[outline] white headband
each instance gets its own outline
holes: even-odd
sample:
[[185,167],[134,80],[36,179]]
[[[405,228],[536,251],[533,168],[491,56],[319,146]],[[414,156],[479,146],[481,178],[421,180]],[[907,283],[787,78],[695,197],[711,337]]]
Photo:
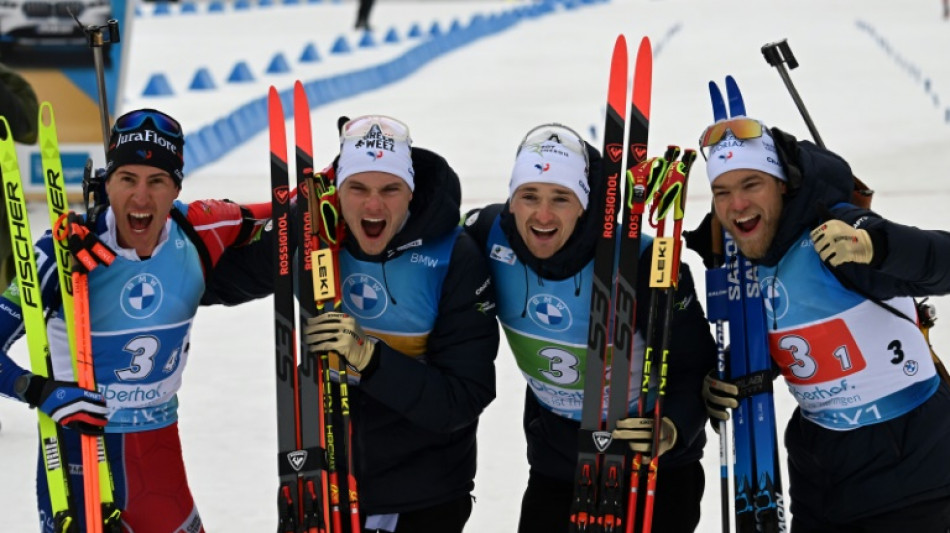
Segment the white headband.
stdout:
[[407,126],[396,119],[380,115],[358,117],[349,121],[343,126],[340,139],[340,152],[337,168],[337,187],[341,186],[345,179],[355,174],[374,171],[392,174],[404,180],[408,185],[410,190],[414,190],[414,171],[411,158],[411,140]]
[[729,171],[739,169],[748,169],[757,170],[771,175],[783,181],[788,181],[778,156],[773,139],[768,129],[762,124],[762,136],[750,139],[738,139],[728,130],[726,136],[711,148],[706,165],[707,173],[710,183],[714,182],[719,176]]
[[586,210],[589,196],[587,149],[584,143],[576,132],[560,124],[546,124],[535,128],[528,133],[519,147],[509,185],[509,195],[513,196],[518,187],[528,183],[545,183],[559,185],[572,191]]

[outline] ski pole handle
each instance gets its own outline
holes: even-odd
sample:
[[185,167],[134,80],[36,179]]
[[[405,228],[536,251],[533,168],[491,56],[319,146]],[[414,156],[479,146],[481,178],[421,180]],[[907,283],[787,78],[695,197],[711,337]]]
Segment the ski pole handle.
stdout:
[[[796,68],[798,64],[787,42],[787,38],[783,40],[763,45],[761,49],[763,55],[768,63],[776,68],[805,122],[816,144],[824,149],[825,146],[800,96],[790,78],[787,70]],[[784,66],[788,63],[788,69]]]

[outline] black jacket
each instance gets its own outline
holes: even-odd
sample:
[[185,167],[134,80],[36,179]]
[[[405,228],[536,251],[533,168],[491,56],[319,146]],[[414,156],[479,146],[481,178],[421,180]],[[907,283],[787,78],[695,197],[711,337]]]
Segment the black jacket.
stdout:
[[[704,375],[715,367],[716,349],[687,265],[682,264],[679,284],[675,296],[676,305],[673,319],[667,399],[664,404],[664,415],[672,419],[678,430],[678,440],[674,449],[661,457],[660,465],[674,467],[697,461],[701,458],[706,441],[704,426],[706,418],[701,392],[701,385]],[[531,254],[518,233],[507,203],[490,205],[466,217],[466,228],[478,241],[480,249],[484,252],[490,229],[496,217],[518,258],[540,279],[562,280],[573,276],[593,260],[595,246],[602,224],[602,206],[593,200],[564,246],[550,258],[541,260]],[[550,477],[567,481],[573,480],[577,456],[579,423],[557,415],[539,405],[531,389],[527,387],[523,422],[527,442],[528,458],[532,471]],[[652,247],[641,255],[638,282],[637,330],[646,332],[650,289],[648,277]],[[596,149],[588,145],[591,177],[602,177],[602,159]],[[602,179],[590,179],[591,199],[601,197],[606,186]],[[497,294],[499,298],[520,298],[524,296]]]
[[[495,397],[494,360],[500,340],[494,314],[494,296],[486,261],[471,238],[463,232],[456,238],[438,307],[438,317],[429,336],[423,363],[401,353],[380,341],[375,359],[357,387],[351,387],[351,408],[361,508],[367,514],[404,512],[424,508],[464,497],[473,489],[476,466],[476,431],[479,414]],[[400,255],[399,247],[412,241],[439,238],[457,229],[460,216],[460,184],[457,176],[442,157],[421,148],[412,148],[415,187],[407,225],[395,235],[387,250],[372,258],[360,252],[354,239],[346,239],[346,250],[363,261],[384,262]],[[272,291],[272,232],[268,232],[260,242],[225,254],[209,282],[205,303],[234,303]]]
[[[797,408],[786,429],[786,445],[789,452],[790,488],[793,515],[839,524],[950,495],[950,388],[943,382],[933,397],[918,408],[899,418],[850,431],[835,431],[823,428],[803,418]],[[806,231],[833,217],[869,231],[874,247],[874,257],[870,265],[846,263],[832,270],[839,281],[847,288],[877,302],[898,296],[921,296],[950,293],[950,232],[928,231],[891,222],[872,211],[849,204],[853,184],[851,170],[846,162],[835,154],[806,141],[797,142],[780,132],[775,137],[790,178],[777,234],[761,263],[774,266]],[[907,356],[927,359],[928,353]]]

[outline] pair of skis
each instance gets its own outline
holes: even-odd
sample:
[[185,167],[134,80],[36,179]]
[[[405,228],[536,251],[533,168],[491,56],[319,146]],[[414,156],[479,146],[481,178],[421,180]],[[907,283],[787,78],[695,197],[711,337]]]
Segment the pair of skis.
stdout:
[[[357,488],[349,442],[351,436],[346,368],[337,354],[325,353],[318,356],[303,349],[298,361],[296,344],[295,293],[300,295],[298,315],[301,324],[321,312],[338,309],[341,304],[338,255],[343,233],[343,223],[332,177],[314,173],[310,113],[306,90],[298,80],[292,92],[282,95],[272,86],[268,97],[273,229],[275,233],[275,294],[274,298],[278,425],[278,533],[344,533],[344,522],[352,533],[361,532]],[[283,99],[291,99],[294,119],[296,179],[299,222],[292,220],[291,200]],[[346,500],[348,520],[343,517],[340,476],[337,466],[337,440],[347,461]],[[340,431],[335,430],[335,399],[339,400]],[[298,227],[296,247],[291,241],[291,226]],[[340,377],[336,384],[330,379],[333,371]],[[300,347],[307,346],[301,333]]]
[[[627,445],[611,438],[617,421],[629,416],[629,400],[637,300],[636,290],[643,218],[646,206],[661,191],[672,161],[679,153],[671,150],[665,159],[646,160],[652,83],[652,51],[649,39],[644,36],[638,48],[630,105],[629,138],[625,144],[628,57],[625,37],[621,35],[616,40],[611,62],[604,139],[604,176],[605,188],[603,197],[592,201],[591,206],[604,224],[595,246],[593,282],[581,425],[578,436],[578,453],[574,492],[570,513],[570,531],[575,532],[632,532],[634,528],[642,457],[633,463],[628,474]],[[656,479],[656,458],[650,462],[651,469],[644,508],[650,520]],[[656,368],[662,375],[653,376],[652,362],[644,361],[644,388],[654,381],[665,384],[665,348],[664,362]],[[673,266],[673,242],[661,241],[658,248],[672,255],[664,257],[664,267]],[[656,402],[655,434],[659,436],[662,402]],[[681,199],[674,200],[673,186],[667,199],[667,208],[679,204],[678,213],[682,213]],[[621,179],[624,184],[623,197],[619,194]],[[675,287],[675,276],[667,275],[667,280],[672,279]],[[622,201],[623,213],[617,213]],[[605,385],[609,385],[605,403]],[[641,400],[640,409],[644,409],[645,400]]]
[[[767,335],[767,324],[762,292],[755,265],[742,255],[730,235],[717,228],[714,232],[721,233],[724,250],[716,254],[724,264],[707,272],[707,318],[717,325],[716,341],[719,346],[719,371],[721,379],[729,379],[740,388],[739,406],[733,410],[733,453],[734,509],[737,532],[782,532],[786,529],[773,396],[771,390],[771,360]],[[714,117],[717,122],[746,114],[743,98],[733,76],[726,76],[728,106],[717,83],[710,81],[709,88]],[[725,448],[725,424],[720,424],[721,472],[724,481],[729,476]],[[728,532],[728,488],[723,480],[723,530]],[[728,322],[730,346],[727,362],[723,330],[723,322]]]
[[[80,387],[93,391],[97,390],[93,366],[89,318],[88,271],[98,265],[97,261],[74,266],[74,258],[67,243],[71,233],[67,223],[68,206],[52,106],[44,101],[39,110],[39,141],[50,222],[53,229],[59,286],[74,374]],[[0,141],[0,163],[17,275],[17,284],[30,357],[31,371],[36,375],[52,379],[52,364],[37,266],[20,173],[10,128],[5,118],[0,117],[4,134]],[[86,529],[89,533],[120,532],[120,516],[114,502],[112,480],[102,436],[81,435],[84,505]],[[38,410],[40,438],[43,454],[43,461],[52,510],[54,529],[57,533],[70,533],[80,531],[74,500],[70,494],[61,437],[62,429],[46,415]]]

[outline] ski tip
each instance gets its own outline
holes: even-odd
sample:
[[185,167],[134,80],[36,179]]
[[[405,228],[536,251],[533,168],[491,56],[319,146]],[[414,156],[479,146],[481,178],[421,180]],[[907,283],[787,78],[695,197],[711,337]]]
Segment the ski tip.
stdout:
[[721,91],[717,84],[713,81],[709,81],[708,85],[714,118],[716,122],[728,118],[725,102]]
[[608,107],[608,114],[613,113],[622,120],[625,120],[626,106],[626,97],[628,66],[628,57],[625,37],[622,34],[617,37],[611,60],[607,99]]
[[648,36],[644,36],[641,40],[639,45],[638,52],[638,57],[645,56],[648,54],[652,59],[652,45],[650,40]]
[[295,114],[305,110],[309,113],[310,108],[307,93],[302,83],[299,80],[294,83],[294,90],[293,94],[294,98],[294,104]]
[[626,39],[624,34],[618,34],[618,35],[615,41],[614,51],[616,52],[619,48],[623,48],[625,52],[627,47],[626,44]]
[[634,83],[632,93],[632,102],[635,109],[641,114],[643,119],[648,122],[650,117],[650,112],[652,92],[652,49],[648,37],[643,37],[640,42],[636,58],[634,77]]
[[625,37],[623,34],[619,34],[615,42],[612,58],[612,66],[617,66],[619,62],[626,71],[628,56],[628,49]]
[[736,81],[733,76],[727,75],[725,79],[726,83],[726,88],[729,105],[729,114],[731,117],[742,116],[746,116],[746,111],[743,97]]

